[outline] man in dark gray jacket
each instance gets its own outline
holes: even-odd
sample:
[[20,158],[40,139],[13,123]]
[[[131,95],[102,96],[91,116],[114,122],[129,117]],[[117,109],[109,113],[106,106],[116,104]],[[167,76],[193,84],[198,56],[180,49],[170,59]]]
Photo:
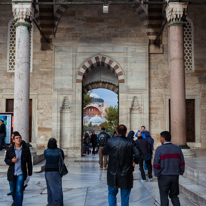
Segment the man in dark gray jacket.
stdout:
[[[137,148],[135,142],[131,139],[126,138],[127,129],[125,125],[119,125],[117,129],[117,136],[109,139],[102,152],[103,155],[109,155],[109,160],[107,173],[107,177],[108,191],[109,191],[108,196],[109,206],[116,206],[116,196],[118,192],[118,189],[121,188],[121,204],[124,205],[129,205],[129,197],[131,190],[133,186],[133,181],[134,161],[137,165],[138,164],[140,156],[139,150]],[[133,156],[134,154],[134,158],[133,160]]]

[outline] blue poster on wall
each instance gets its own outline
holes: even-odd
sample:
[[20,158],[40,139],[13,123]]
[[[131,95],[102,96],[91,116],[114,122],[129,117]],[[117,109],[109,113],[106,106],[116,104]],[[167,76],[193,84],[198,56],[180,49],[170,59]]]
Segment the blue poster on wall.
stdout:
[[11,139],[12,123],[12,114],[8,114],[4,113],[3,115],[1,112],[0,117],[0,121],[3,120],[5,125],[6,132],[5,141],[8,145],[9,144],[11,143]]

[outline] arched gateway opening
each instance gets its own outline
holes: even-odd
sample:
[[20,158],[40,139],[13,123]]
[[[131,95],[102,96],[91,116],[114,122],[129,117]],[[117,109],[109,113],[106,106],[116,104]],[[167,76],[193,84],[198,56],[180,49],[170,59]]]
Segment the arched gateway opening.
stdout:
[[[76,83],[81,83],[82,85],[82,94],[87,93],[92,90],[95,89],[102,88],[110,90],[118,95],[119,95],[119,85],[120,83],[124,83],[124,74],[122,69],[118,63],[113,59],[107,56],[102,56],[98,55],[90,58],[85,61],[84,62],[81,66],[78,72]],[[83,136],[83,127],[87,124],[91,122],[90,119],[98,119],[104,121],[105,111],[105,107],[103,99],[95,98],[93,99],[97,102],[93,102],[85,107],[82,104],[82,138]],[[99,126],[100,125],[97,123],[92,123],[93,127],[94,125]]]
[[[100,88],[108,89],[118,94],[119,118],[119,124],[125,124],[129,130],[133,130],[136,131],[142,124],[149,128],[149,107],[148,62],[148,44],[133,43],[125,45],[128,50],[120,50],[114,46],[109,49],[110,44],[94,44],[94,46],[87,44],[79,43],[77,49],[66,46],[56,46],[55,51],[55,65],[53,75],[53,104],[52,108],[53,112],[52,131],[52,136],[57,137],[61,148],[63,148],[66,154],[71,157],[79,157],[82,153],[83,106],[82,105],[83,94],[93,89]],[[99,52],[100,48],[102,52],[95,55],[93,51]],[[121,43],[121,48],[125,47]],[[77,51],[73,53],[72,51]]]

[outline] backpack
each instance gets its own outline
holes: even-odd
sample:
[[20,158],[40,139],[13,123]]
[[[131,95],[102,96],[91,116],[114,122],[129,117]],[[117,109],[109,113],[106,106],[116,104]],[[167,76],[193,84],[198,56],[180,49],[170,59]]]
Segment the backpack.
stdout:
[[106,137],[106,133],[101,133],[99,139],[99,145],[101,146],[105,146],[105,145],[107,141]]

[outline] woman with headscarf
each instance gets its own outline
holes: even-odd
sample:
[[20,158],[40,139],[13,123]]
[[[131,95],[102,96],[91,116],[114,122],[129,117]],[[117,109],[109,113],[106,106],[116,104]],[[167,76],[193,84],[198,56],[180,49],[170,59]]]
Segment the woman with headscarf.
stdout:
[[55,138],[50,138],[48,142],[48,149],[44,151],[44,156],[46,160],[45,169],[45,176],[47,187],[48,206],[63,206],[63,200],[62,183],[62,179],[59,172],[59,162],[60,154],[64,160],[64,153],[62,149],[57,148],[57,142]]
[[128,134],[127,138],[130,139],[132,139],[133,141],[134,137],[134,133],[135,135],[134,131],[130,131]]

